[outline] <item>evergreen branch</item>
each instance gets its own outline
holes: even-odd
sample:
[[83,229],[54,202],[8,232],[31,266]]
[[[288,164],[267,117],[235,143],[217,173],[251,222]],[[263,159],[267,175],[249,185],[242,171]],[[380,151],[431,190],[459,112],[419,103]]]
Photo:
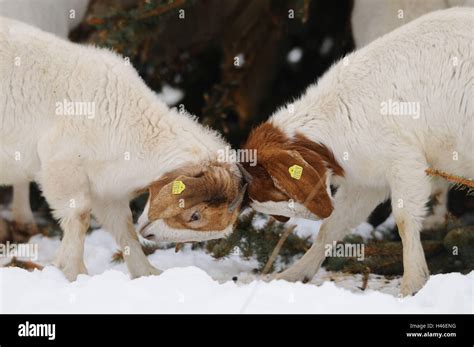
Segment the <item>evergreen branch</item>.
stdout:
[[143,19],[156,16],[159,16],[165,13],[175,9],[185,4],[185,0],[174,0],[174,1],[166,5],[158,6],[154,9],[146,12],[137,17],[137,19]]

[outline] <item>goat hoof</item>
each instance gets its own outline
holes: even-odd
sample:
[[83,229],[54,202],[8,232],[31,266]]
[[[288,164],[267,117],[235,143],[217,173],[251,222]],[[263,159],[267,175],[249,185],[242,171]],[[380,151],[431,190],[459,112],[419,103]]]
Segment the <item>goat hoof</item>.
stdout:
[[312,278],[313,277],[303,271],[292,270],[291,268],[283,272],[275,275],[274,278],[276,280],[284,280],[290,282],[301,282],[305,283],[309,282]]
[[77,264],[72,265],[67,263],[62,263],[56,262],[55,265],[57,267],[61,270],[67,279],[71,282],[75,281],[80,274],[87,274],[87,270],[84,264],[83,263]]
[[163,272],[162,271],[150,265],[151,266],[148,266],[144,269],[139,271],[139,272],[134,271],[130,271],[131,278],[133,279],[145,276],[157,276],[161,274]]
[[415,295],[425,284],[427,282],[429,275],[426,276],[424,275],[420,276],[418,276],[415,278],[406,277],[406,276],[403,277],[400,289],[400,295],[403,297]]
[[160,275],[163,271],[160,270],[154,267],[152,267],[149,269],[149,273],[146,275],[156,275],[156,276]]
[[273,280],[275,276],[274,274],[263,274],[260,276],[260,280],[262,280],[264,282],[269,282]]

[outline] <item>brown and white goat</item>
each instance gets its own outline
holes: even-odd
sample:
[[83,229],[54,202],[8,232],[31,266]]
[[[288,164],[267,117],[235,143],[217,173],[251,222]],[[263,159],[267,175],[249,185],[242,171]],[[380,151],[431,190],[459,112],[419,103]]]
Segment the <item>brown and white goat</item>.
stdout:
[[[325,257],[327,245],[341,239],[354,227],[364,221],[378,204],[391,195],[392,208],[402,241],[404,272],[401,288],[402,295],[412,294],[421,288],[430,276],[420,241],[420,231],[433,185],[425,170],[430,167],[469,178],[474,177],[473,130],[474,102],[472,97],[474,90],[474,10],[470,8],[456,8],[428,14],[378,39],[348,56],[336,64],[296,102],[278,111],[264,124],[252,132],[244,148],[257,150],[257,165],[253,167],[244,163],[250,185],[248,189],[252,207],[261,212],[289,217],[319,218],[324,220],[313,247],[295,264],[277,277],[292,281],[311,279],[319,268]],[[333,199],[329,185],[337,186],[337,190]]]
[[109,231],[113,233],[123,252],[128,269],[133,277],[160,273],[149,262],[143,252],[133,225],[129,202],[138,192],[148,188],[150,195],[145,214],[141,218],[141,231],[148,239],[172,241],[192,241],[223,237],[231,232],[238,214],[244,191],[240,186],[241,175],[235,163],[218,161],[220,152],[228,146],[219,134],[204,127],[191,117],[169,108],[150,90],[126,60],[107,50],[74,44],[26,24],[0,17],[0,148],[0,167],[9,169],[0,171],[0,184],[14,185],[20,182],[37,181],[56,218],[60,220],[64,235],[55,262],[69,280],[73,280],[86,269],[83,259],[85,237],[91,214]]

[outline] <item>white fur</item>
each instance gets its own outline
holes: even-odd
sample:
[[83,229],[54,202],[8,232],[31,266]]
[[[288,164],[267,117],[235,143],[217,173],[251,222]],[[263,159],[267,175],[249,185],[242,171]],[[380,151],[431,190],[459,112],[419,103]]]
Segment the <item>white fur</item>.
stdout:
[[18,182],[13,186],[13,190],[12,211],[12,220],[20,224],[25,225],[34,225],[34,220],[32,211],[30,206],[29,193],[29,182]]
[[[356,48],[360,48],[393,30],[423,15],[436,10],[446,9],[455,6],[459,6],[474,7],[474,0],[392,0],[388,1],[372,0],[355,0],[351,16],[353,36]],[[438,228],[444,224],[446,220],[447,211],[447,200],[449,188],[449,183],[439,179],[433,187],[433,193],[438,202],[431,213],[427,216],[423,222],[423,228],[428,230]]]
[[182,229],[177,230],[170,227],[162,220],[158,220],[144,228],[142,235],[144,236],[148,234],[153,235],[153,239],[148,241],[153,241],[154,243],[163,242],[197,242],[228,237],[232,233],[233,229],[232,224],[221,231],[197,231]]
[[352,28],[353,35],[356,48],[361,48],[376,39],[405,24],[427,13],[456,6],[474,6],[474,0],[390,0],[386,1],[374,0],[355,0],[351,16]]
[[[83,237],[88,225],[88,215],[91,210],[99,222],[114,233],[120,246],[129,248],[134,253],[125,259],[133,277],[155,273],[141,250],[132,223],[128,202],[136,190],[146,187],[165,173],[185,165],[202,164],[217,160],[218,152],[228,145],[218,134],[201,126],[196,120],[167,107],[143,82],[136,72],[124,59],[107,50],[73,44],[32,27],[18,22],[0,18],[0,142],[0,167],[10,168],[0,171],[0,183],[7,184],[36,180],[40,183],[43,192],[65,232],[56,262],[70,279],[85,271],[82,258]],[[64,100],[94,103],[94,118],[84,114],[68,115],[56,114],[57,104]],[[21,153],[21,160],[15,160],[15,153]],[[232,170],[239,176],[237,167],[232,164]],[[14,63],[18,56],[21,62],[18,67]]]
[[291,203],[287,201],[274,202],[272,201],[261,202],[254,200],[250,204],[252,208],[262,213],[283,216],[290,218],[295,217],[303,218],[311,220],[319,220],[319,218],[301,204],[296,202]]
[[89,0],[0,0],[0,16],[6,17],[21,21],[66,39],[68,37],[69,31],[80,23],[84,16],[88,6]]
[[[378,39],[336,64],[294,104],[294,113],[289,113],[285,108],[279,111],[268,121],[291,137],[298,131],[312,140],[323,144],[330,149],[345,172],[344,178],[334,178],[331,183],[339,187],[334,198],[334,212],[325,220],[315,243],[303,258],[278,277],[289,280],[300,280],[315,274],[324,258],[324,245],[340,239],[353,227],[364,221],[376,206],[391,194],[393,212],[399,228],[404,248],[404,274],[401,291],[405,296],[420,289],[428,278],[428,271],[421,246],[419,233],[431,190],[431,180],[424,172],[429,167],[469,178],[474,178],[474,142],[472,134],[474,107],[474,9],[456,8],[428,14]],[[390,99],[397,101],[411,101],[420,103],[420,117],[405,115],[382,115],[381,103]]]
[[[55,34],[63,38],[67,39],[70,30],[80,23],[85,14],[89,0],[0,0],[0,15],[25,22],[41,29]],[[20,180],[19,178],[13,187],[12,219],[15,223],[16,227],[22,229],[32,232],[36,232],[36,227],[31,209],[29,198],[29,179]],[[0,237],[0,240],[4,238]]]

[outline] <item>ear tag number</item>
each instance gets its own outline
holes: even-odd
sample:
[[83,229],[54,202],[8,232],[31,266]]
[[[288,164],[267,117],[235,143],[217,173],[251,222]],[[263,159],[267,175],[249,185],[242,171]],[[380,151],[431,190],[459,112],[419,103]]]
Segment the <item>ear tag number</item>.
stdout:
[[294,179],[298,180],[301,178],[303,170],[303,167],[300,166],[295,164],[296,165],[290,166],[288,170],[290,174],[290,176]]
[[186,188],[185,184],[181,181],[179,180],[177,180],[173,182],[172,187],[172,194],[173,194],[177,195],[182,193],[185,189]]

